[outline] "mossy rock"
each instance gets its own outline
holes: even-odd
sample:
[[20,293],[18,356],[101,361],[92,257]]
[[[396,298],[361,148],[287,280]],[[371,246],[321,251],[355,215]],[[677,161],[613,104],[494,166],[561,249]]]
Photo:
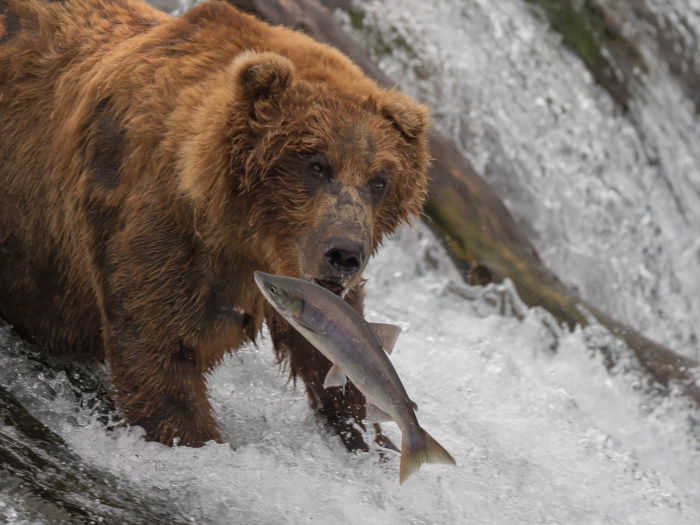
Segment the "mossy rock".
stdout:
[[623,110],[627,110],[631,94],[631,86],[636,72],[645,72],[647,67],[634,42],[622,33],[619,20],[611,9],[593,0],[524,0],[534,7],[535,14],[546,19],[552,29],[561,35],[563,44],[580,57],[596,82],[603,87]]

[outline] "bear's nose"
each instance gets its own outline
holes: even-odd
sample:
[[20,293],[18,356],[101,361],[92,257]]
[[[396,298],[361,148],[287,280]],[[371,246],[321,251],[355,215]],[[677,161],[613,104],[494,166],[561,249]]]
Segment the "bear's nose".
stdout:
[[343,276],[354,274],[361,268],[364,258],[364,251],[363,246],[359,243],[346,239],[334,237],[328,240],[326,244],[327,248],[324,254],[324,259],[329,266],[337,273]]

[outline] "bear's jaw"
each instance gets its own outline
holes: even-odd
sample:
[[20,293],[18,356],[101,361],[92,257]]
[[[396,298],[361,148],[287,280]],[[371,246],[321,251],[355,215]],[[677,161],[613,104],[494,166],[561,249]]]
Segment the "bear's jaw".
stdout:
[[325,288],[335,294],[342,297],[345,296],[346,288],[339,284],[335,282],[326,280],[318,279],[309,279],[314,283]]

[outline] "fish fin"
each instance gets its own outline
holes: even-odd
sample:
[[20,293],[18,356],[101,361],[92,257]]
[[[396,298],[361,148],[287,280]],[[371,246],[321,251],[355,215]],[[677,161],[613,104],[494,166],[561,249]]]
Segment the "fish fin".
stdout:
[[327,388],[338,387],[344,387],[346,383],[346,376],[342,368],[337,365],[333,364],[326,375],[324,380],[323,387],[327,389]]
[[409,403],[415,412],[416,411],[418,410],[418,405],[413,401],[409,399]]
[[378,423],[383,422],[392,421],[393,419],[389,414],[370,401],[368,401],[366,407],[366,418],[368,422],[374,423]]
[[403,433],[400,464],[400,483],[402,483],[424,463],[442,463],[455,465],[456,463],[453,457],[435,440],[426,431],[421,428],[422,435],[422,439],[416,440],[416,443],[412,443],[407,433]]
[[385,323],[369,323],[370,326],[380,344],[388,354],[391,354],[396,341],[402,330],[399,326]]

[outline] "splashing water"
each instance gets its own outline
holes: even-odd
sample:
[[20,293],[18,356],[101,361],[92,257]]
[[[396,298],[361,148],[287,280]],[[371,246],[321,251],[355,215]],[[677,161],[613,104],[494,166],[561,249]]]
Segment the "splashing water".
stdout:
[[[65,373],[37,375],[30,358],[1,356],[0,379],[45,423],[58,432],[84,461],[147,493],[177,502],[182,518],[197,523],[297,523],[303,520],[343,523],[657,523],[695,523],[700,516],[700,456],[696,432],[688,416],[695,414],[679,396],[660,399],[639,392],[643,380],[633,372],[608,373],[592,348],[605,343],[606,333],[592,328],[571,333],[556,326],[546,312],[522,306],[508,284],[476,289],[461,284],[451,268],[434,264],[446,256],[427,232],[420,228],[392,238],[373,263],[367,316],[370,320],[399,322],[405,329],[391,358],[410,395],[419,402],[419,421],[457,458],[458,466],[426,465],[403,486],[398,485],[398,455],[380,463],[378,453],[348,455],[337,437],[325,430],[310,414],[302,388],[294,388],[275,364],[268,340],[258,348],[248,347],[229,357],[209,381],[213,402],[227,444],[208,444],[200,449],[176,448],[145,442],[139,429],[118,428],[110,432],[80,402]],[[22,504],[0,498],[0,513],[9,508],[21,516]],[[384,425],[391,438],[398,441],[400,433],[392,422]],[[0,340],[3,348],[15,343],[5,329]]]
[[[454,139],[482,175],[490,182],[528,233],[544,260],[558,275],[593,304],[689,357],[699,358],[700,281],[696,271],[700,259],[700,124],[683,87],[668,71],[645,24],[626,9],[626,25],[632,25],[650,72],[639,79],[639,92],[631,102],[630,115],[622,115],[605,91],[595,85],[581,61],[561,45],[560,38],[522,2],[383,0],[355,2],[356,11],[365,14],[361,26],[342,12],[337,13],[372,52],[384,71],[410,93],[431,106],[435,126]],[[690,54],[700,52],[698,8],[693,0],[672,3],[667,30],[689,35],[685,41]],[[670,4],[659,0],[650,4]]]
[[[145,442],[139,429],[106,428],[88,397],[72,387],[73,372],[48,372],[7,327],[0,327],[0,382],[38,419],[59,435],[82,462],[163,503],[163,510],[185,522],[208,524],[249,523],[433,523],[692,524],[700,522],[700,412],[680,396],[655,397],[632,363],[622,363],[610,374],[595,349],[619,344],[598,326],[570,331],[558,327],[545,311],[524,307],[509,283],[480,288],[464,285],[437,242],[422,226],[391,237],[370,266],[366,315],[371,321],[400,323],[404,329],[391,358],[411,397],[419,403],[419,422],[455,456],[458,466],[426,465],[402,486],[398,485],[398,455],[380,462],[378,452],[352,454],[311,415],[301,384],[295,388],[275,364],[269,339],[229,356],[209,381],[213,404],[226,442],[195,449]],[[692,222],[691,170],[674,178],[678,199],[647,158],[646,144],[554,36],[518,2],[410,2],[367,2],[365,6],[385,41],[401,35],[414,51],[399,48],[380,62],[402,86],[433,106],[437,125],[458,139],[471,158],[507,198],[517,216],[527,219],[540,249],[559,273],[589,293],[597,293],[609,308],[626,304],[660,339],[690,342],[690,328],[674,332],[671,320],[654,317],[654,312],[694,312],[693,282],[673,301],[660,294],[671,274],[682,279],[681,242],[663,229],[675,224],[689,251],[694,241],[677,212],[679,201]],[[15,489],[0,464],[0,522],[38,523],[36,502]],[[637,289],[644,279],[658,287],[658,300],[637,311],[650,289]],[[686,121],[663,115],[663,122],[679,131]],[[140,523],[138,515],[126,509],[121,523]],[[401,438],[396,425],[383,425],[394,442]],[[13,427],[0,423],[0,437],[13,435]],[[660,234],[650,235],[646,225],[663,225]],[[641,261],[650,274],[643,279],[635,265]],[[681,162],[681,155],[659,147],[672,160]],[[608,288],[589,290],[602,277]],[[665,276],[654,272],[664,263],[669,265]],[[654,252],[648,262],[640,253],[645,248]]]

